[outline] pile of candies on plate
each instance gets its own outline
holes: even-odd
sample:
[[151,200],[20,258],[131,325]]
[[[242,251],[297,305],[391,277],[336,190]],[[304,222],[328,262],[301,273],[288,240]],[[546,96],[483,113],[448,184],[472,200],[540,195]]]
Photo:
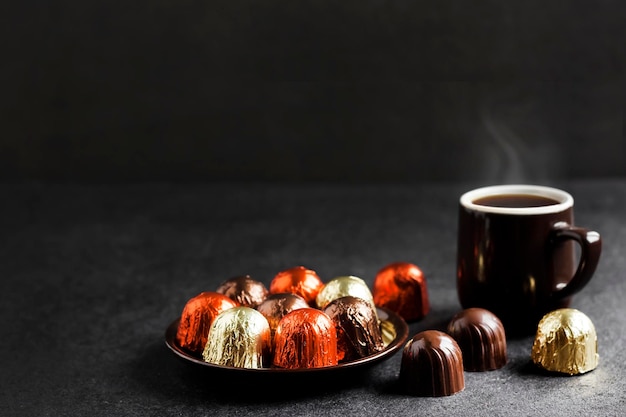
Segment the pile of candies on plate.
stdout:
[[[426,287],[421,270],[412,264],[394,264],[380,271],[372,291],[361,277],[341,276],[324,283],[314,270],[299,266],[279,272],[272,280],[269,287],[247,275],[234,277],[225,281],[214,291],[203,292],[188,300],[182,312],[176,335],[176,342],[179,347],[211,364],[230,367],[299,369],[332,366],[366,357],[382,351],[396,336],[393,328],[378,318],[377,306],[393,310],[407,320],[421,319],[429,310]],[[403,274],[390,273],[398,268],[402,268]]]
[[[180,317],[175,339],[180,348],[208,363],[225,367],[303,369],[333,366],[366,357],[382,351],[396,336],[394,329],[378,318],[377,307],[387,309],[408,322],[420,320],[429,312],[430,306],[424,273],[415,265],[404,261],[386,265],[376,274],[372,291],[363,280],[355,276],[341,276],[324,283],[315,271],[299,266],[279,272],[272,280],[269,287],[247,275],[227,279],[215,291],[203,292],[188,300]],[[501,321],[490,311],[480,308],[468,308],[461,311],[450,320],[445,331],[427,330],[416,333],[403,347],[399,379],[403,392],[417,396],[447,396],[461,391],[465,388],[464,371],[489,371],[501,368],[507,364],[506,334]],[[546,371],[575,375],[594,370],[598,363],[596,331],[591,320],[577,309],[565,308],[547,313],[539,323],[531,354],[532,361]]]

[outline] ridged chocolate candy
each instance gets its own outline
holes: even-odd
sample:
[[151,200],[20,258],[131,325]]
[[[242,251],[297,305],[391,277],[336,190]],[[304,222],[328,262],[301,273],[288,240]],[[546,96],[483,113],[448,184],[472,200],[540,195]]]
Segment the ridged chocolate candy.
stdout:
[[316,272],[303,266],[298,266],[279,272],[272,280],[270,284],[270,293],[293,293],[298,295],[305,299],[310,306],[314,307],[315,300],[318,293],[324,284]]
[[597,351],[597,336],[595,327],[590,319],[581,311],[571,308],[564,308],[555,310],[545,315],[538,324],[536,335],[532,348],[531,357],[534,363],[548,371],[562,373],[571,375],[589,372],[597,367],[599,359]]
[[324,311],[333,321],[337,330],[337,352],[339,361],[348,361],[368,356],[384,349],[383,339],[381,334],[381,330],[377,316],[371,305],[361,298],[346,296],[334,300],[327,305]]
[[178,326],[176,337],[177,344],[182,348],[199,355],[201,354],[206,344],[210,327],[213,321],[219,314],[228,309],[238,306],[239,304],[225,295],[214,292],[203,292],[188,300],[183,309]]
[[502,368],[507,362],[507,347],[505,331],[502,322],[490,311],[480,308],[468,308],[455,315],[449,323],[446,331],[454,338],[461,349],[463,356],[464,370],[469,371],[487,371]]
[[372,292],[375,304],[393,311],[408,321],[414,321],[422,319],[430,311],[430,305],[426,283],[426,280],[420,268],[413,264],[405,262],[397,262],[388,265],[381,269],[377,274],[375,278]]
[[269,323],[273,339],[278,324],[283,317],[290,312],[300,308],[308,308],[309,306],[305,299],[298,295],[291,293],[278,293],[276,294],[270,294],[262,303],[257,306],[256,310],[265,316]]
[[276,330],[274,341],[274,351],[273,364],[278,367],[291,369],[324,367],[338,365],[336,329],[331,319],[324,312],[309,307],[292,311],[282,318]]
[[270,343],[271,343],[270,328],[266,319],[260,312],[248,307],[242,306],[227,310],[216,317],[211,326],[205,348],[203,352],[203,360],[209,363],[225,366],[247,368],[258,368],[269,367]]
[[448,396],[463,390],[465,385],[464,381],[463,362],[461,350],[453,338],[447,334],[436,330],[426,330],[415,335],[412,339],[408,341],[403,350],[399,380],[402,388],[408,395],[435,397]]
[[262,282],[255,280],[248,275],[244,275],[231,278],[225,281],[217,288],[216,292],[223,294],[236,301],[243,306],[254,308],[266,299],[269,292]]

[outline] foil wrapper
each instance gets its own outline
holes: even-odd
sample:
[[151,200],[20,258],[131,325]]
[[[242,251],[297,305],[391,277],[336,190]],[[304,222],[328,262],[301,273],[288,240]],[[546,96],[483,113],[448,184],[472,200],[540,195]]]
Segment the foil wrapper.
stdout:
[[276,294],[270,294],[262,303],[257,306],[256,310],[265,316],[269,324],[273,340],[276,329],[280,321],[284,316],[292,311],[302,308],[307,308],[310,306],[303,297],[292,293],[278,293]]
[[371,355],[384,349],[384,345],[380,327],[375,311],[369,303],[362,299],[350,296],[346,296],[334,300],[327,305],[324,311],[333,321],[337,330],[337,352],[339,361],[348,361],[357,359]]
[[273,278],[270,284],[270,293],[274,294],[279,293],[292,293],[300,296],[305,299],[308,304],[313,307],[317,295],[324,284],[316,272],[303,266],[298,266],[280,272]]
[[394,325],[391,321],[384,320],[380,320],[380,325],[381,333],[383,341],[383,344],[385,348],[393,342],[397,336],[397,331]]
[[282,318],[276,330],[274,342],[274,349],[273,364],[278,367],[291,369],[324,367],[338,365],[336,329],[331,319],[322,311],[310,307],[292,311]]
[[231,278],[223,282],[216,290],[216,292],[223,294],[236,301],[241,305],[253,308],[256,308],[259,304],[265,300],[269,292],[262,282],[255,280],[248,275],[244,275]]
[[316,297],[316,303],[318,307],[323,310],[329,303],[336,299],[347,296],[351,296],[363,299],[371,305],[376,313],[376,308],[372,294],[369,288],[363,279],[355,276],[340,276],[332,279],[325,284]]
[[257,311],[249,307],[239,306],[225,311],[216,317],[211,326],[203,353],[203,358],[205,362],[223,366],[246,368],[261,368],[269,366],[269,361],[271,338],[269,325],[265,317]]
[[435,330],[427,330],[417,334],[405,345],[402,355],[399,379],[401,387],[410,395],[430,397],[448,396],[463,390],[465,386],[462,353],[460,348],[454,339],[446,333]]
[[188,300],[183,309],[177,330],[176,339],[177,344],[182,348],[200,356],[206,344],[210,327],[216,317],[225,310],[239,306],[237,302],[222,294],[214,292],[203,292]]
[[468,308],[458,313],[452,318],[447,327],[447,333],[453,337],[461,349],[463,356],[464,370],[469,371],[486,371],[498,369],[506,365],[507,361],[507,346],[505,330],[503,325],[499,318],[489,311],[481,308]]
[[422,319],[430,311],[430,305],[425,277],[420,268],[413,264],[405,262],[397,262],[388,265],[381,269],[376,275],[373,286],[373,298],[376,305],[393,311],[408,321],[416,321]]
[[531,353],[532,361],[540,367],[548,371],[572,375],[585,373],[597,368],[599,357],[597,351],[597,336],[595,328],[592,322],[585,314],[578,310],[570,308],[564,308],[555,310],[545,315],[539,322]]

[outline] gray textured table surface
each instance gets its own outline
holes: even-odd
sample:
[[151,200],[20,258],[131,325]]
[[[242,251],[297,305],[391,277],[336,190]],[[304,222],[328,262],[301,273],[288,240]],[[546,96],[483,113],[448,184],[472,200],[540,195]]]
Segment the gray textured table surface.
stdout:
[[591,373],[573,377],[554,377],[537,372],[528,358],[533,337],[508,341],[509,364],[501,370],[466,374],[466,390],[446,398],[416,398],[406,396],[396,390],[400,353],[364,372],[289,382],[222,379],[177,359],[164,345],[164,330],[180,314],[185,301],[199,292],[212,289],[229,277],[247,273],[267,284],[276,272],[299,264],[315,269],[324,280],[346,274],[358,275],[371,285],[376,272],[389,262],[404,260],[418,264],[427,275],[432,311],[423,321],[410,324],[410,335],[429,328],[441,328],[460,307],[455,293],[456,217],[458,195],[477,184],[359,185],[263,185],[259,184],[86,186],[54,185],[1,185],[3,202],[0,206],[0,315],[3,333],[0,345],[0,410],[2,415],[49,416],[71,415],[346,415],[623,415],[626,410],[625,324],[626,270],[626,179],[548,184],[562,187],[575,195],[577,223],[601,232],[605,248],[594,279],[572,302],[593,320],[599,333],[600,366]]

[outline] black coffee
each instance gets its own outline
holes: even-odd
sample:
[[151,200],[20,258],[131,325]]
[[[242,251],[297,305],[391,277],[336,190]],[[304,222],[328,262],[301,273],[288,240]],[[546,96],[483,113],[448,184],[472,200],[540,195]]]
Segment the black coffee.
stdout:
[[503,194],[501,195],[496,195],[479,198],[473,201],[474,204],[485,206],[509,208],[515,208],[538,207],[553,205],[561,203],[559,201],[548,197],[535,195],[523,194]]

